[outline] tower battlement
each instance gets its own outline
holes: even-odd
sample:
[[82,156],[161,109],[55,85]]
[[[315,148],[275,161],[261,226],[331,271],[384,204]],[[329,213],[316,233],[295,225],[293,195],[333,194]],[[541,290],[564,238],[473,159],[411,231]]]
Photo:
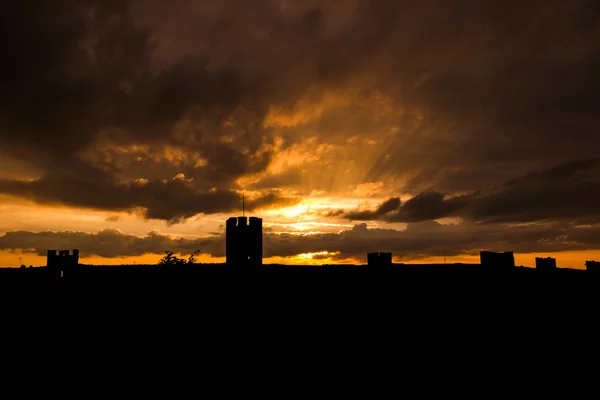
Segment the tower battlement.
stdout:
[[47,250],[47,267],[62,267],[77,266],[79,263],[79,249],[74,249],[71,255],[69,250],[59,250],[57,255],[57,250]]
[[227,220],[226,225],[226,261],[228,265],[244,267],[245,266],[257,266],[262,265],[262,218],[250,217],[240,216],[242,217],[232,217]]

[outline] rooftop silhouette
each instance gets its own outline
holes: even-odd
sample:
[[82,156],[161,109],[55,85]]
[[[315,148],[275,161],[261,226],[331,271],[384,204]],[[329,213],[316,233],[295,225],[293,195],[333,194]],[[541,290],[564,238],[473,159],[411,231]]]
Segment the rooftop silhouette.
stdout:
[[373,267],[388,267],[392,265],[392,253],[368,253],[367,258],[368,266]]
[[494,268],[509,269],[515,267],[515,263],[514,256],[513,252],[507,252],[501,253],[486,251],[482,251],[480,254],[481,265],[485,267]]
[[585,266],[586,264],[586,270],[590,271],[599,272],[600,272],[600,261],[586,261]]
[[536,269],[547,270],[553,270],[557,269],[556,259],[554,258],[549,257],[545,258],[540,258],[536,257]]

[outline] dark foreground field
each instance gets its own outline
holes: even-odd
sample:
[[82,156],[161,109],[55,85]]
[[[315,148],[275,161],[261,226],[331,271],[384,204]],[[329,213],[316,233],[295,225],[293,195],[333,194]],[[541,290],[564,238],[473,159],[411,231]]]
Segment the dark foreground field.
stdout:
[[[98,318],[100,308],[105,318],[112,320],[117,314],[124,325],[139,324],[140,319],[158,321],[154,332],[178,325],[177,331],[203,332],[224,331],[240,340],[260,328],[268,327],[270,336],[284,338],[294,331],[328,343],[339,339],[325,335],[325,327],[344,326],[344,333],[368,332],[371,339],[394,332],[425,332],[445,338],[459,330],[481,341],[500,332],[507,337],[518,337],[526,326],[538,326],[542,320],[553,326],[547,332],[554,332],[559,327],[571,329],[573,323],[592,321],[600,301],[600,274],[582,270],[561,269],[548,271],[517,267],[506,270],[492,269],[474,265],[396,265],[386,268],[359,266],[312,267],[267,265],[255,270],[228,269],[225,265],[197,265],[184,267],[166,266],[81,266],[65,273],[63,278],[46,268],[0,269],[0,290],[11,307],[31,303],[24,315],[31,320],[33,313],[43,320],[67,314],[71,324],[79,318]],[[572,321],[568,323],[558,323],[559,319]],[[181,324],[188,326],[182,331]]]
[[284,294],[291,291],[307,296],[320,290],[344,292],[360,295],[365,293],[414,291],[421,290],[429,291],[440,290],[448,292],[497,290],[506,293],[519,290],[536,289],[548,291],[559,291],[577,288],[584,291],[597,291],[599,280],[597,274],[582,270],[561,269],[548,271],[519,267],[507,270],[487,268],[479,265],[456,264],[452,265],[394,265],[390,267],[378,268],[363,266],[320,266],[316,267],[267,265],[254,269],[246,270],[213,264],[188,266],[90,266],[82,265],[72,270],[64,271],[62,278],[59,271],[53,271],[45,267],[20,269],[0,269],[0,287],[6,290],[17,289],[99,289],[103,290],[124,289],[148,289],[196,292],[241,291],[259,293],[279,291]]

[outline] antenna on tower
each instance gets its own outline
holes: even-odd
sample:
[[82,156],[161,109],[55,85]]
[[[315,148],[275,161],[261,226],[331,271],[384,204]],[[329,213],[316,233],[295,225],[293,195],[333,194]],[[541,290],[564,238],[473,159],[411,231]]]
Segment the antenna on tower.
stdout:
[[245,193],[243,190],[243,217],[245,217]]

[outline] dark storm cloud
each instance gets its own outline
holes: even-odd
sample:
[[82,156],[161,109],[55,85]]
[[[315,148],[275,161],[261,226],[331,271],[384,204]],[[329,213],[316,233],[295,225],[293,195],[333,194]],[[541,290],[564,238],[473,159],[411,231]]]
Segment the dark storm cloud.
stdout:
[[190,254],[197,249],[204,251],[209,248],[211,252],[224,253],[224,242],[220,240],[211,238],[194,239],[176,238],[155,232],[150,233],[144,237],[125,234],[117,230],[107,229],[94,234],[79,232],[31,232],[19,231],[7,232],[0,240],[0,248],[5,250],[20,249],[46,256],[46,249],[69,249],[74,248],[79,249],[84,257],[93,255],[110,258],[132,256],[140,256],[146,254],[162,254],[167,251],[184,254]]
[[[374,251],[389,251],[399,258],[409,260],[432,256],[477,255],[479,250],[505,251],[510,250],[518,253],[551,252],[598,249],[600,245],[600,225],[581,227],[562,224],[508,226],[497,224],[471,224],[443,225],[431,221],[418,223],[409,223],[406,230],[401,231],[390,229],[368,229],[366,224],[358,224],[351,229],[336,233],[309,235],[263,234],[264,257],[286,257],[304,253],[326,252],[335,253],[334,259],[356,258],[364,261],[366,253]],[[144,237],[125,234],[119,231],[107,229],[94,234],[78,232],[32,232],[16,231],[8,232],[0,238],[0,250],[19,250],[35,252],[43,256],[47,249],[78,248],[83,256],[121,257],[148,254],[162,254],[167,250],[186,255],[198,249],[203,253],[222,258],[225,252],[225,242],[223,234],[215,234],[211,237],[195,239],[178,238],[153,232]]]
[[[144,208],[146,217],[177,221],[196,214],[229,211],[240,208],[241,198],[233,189],[237,188],[234,180],[245,174],[265,170],[272,153],[267,149],[270,139],[261,133],[260,120],[265,107],[251,102],[256,93],[259,77],[246,77],[227,66],[209,72],[207,62],[198,57],[187,57],[156,73],[151,71],[150,62],[152,52],[151,31],[136,26],[130,14],[127,2],[60,1],[50,6],[41,1],[36,8],[24,3],[13,3],[2,7],[2,41],[6,62],[0,66],[0,77],[3,88],[0,98],[0,145],[12,155],[40,167],[43,177],[33,181],[1,181],[0,189],[4,193],[26,197],[44,203],[55,203],[111,210]],[[173,163],[150,157],[148,146],[195,154],[197,158]],[[281,196],[267,193],[251,203],[270,207],[281,201]],[[194,180],[187,183],[178,180],[168,181],[179,172]],[[134,183],[139,179],[150,181],[142,185]],[[139,154],[130,149],[147,148]],[[188,126],[176,130],[183,120]]]
[[[0,181],[0,192],[26,197],[43,204],[52,204],[56,202],[73,206],[85,205],[92,208],[128,211],[138,207],[142,209],[144,218],[165,220],[171,223],[181,222],[181,219],[191,217],[199,213],[218,213],[241,209],[242,203],[242,194],[228,190],[199,190],[189,182],[178,179],[167,181],[135,182],[131,184],[119,184],[101,175],[92,180],[74,180],[69,177],[59,178],[55,180],[50,178],[29,182]],[[248,210],[294,204],[299,200],[276,193],[268,193],[248,201]],[[98,193],[111,193],[109,198],[98,197]]]
[[333,258],[340,259],[351,257],[364,260],[367,253],[375,251],[388,251],[403,259],[412,260],[429,256],[458,255],[462,254],[477,255],[479,250],[485,249],[495,251],[514,251],[518,253],[553,252],[568,250],[580,250],[597,249],[600,244],[600,226],[582,227],[560,224],[510,226],[498,224],[479,224],[467,223],[448,225],[442,225],[432,221],[407,224],[407,229],[402,231],[391,229],[368,229],[366,224],[355,225],[352,229],[334,233],[298,236],[289,234],[273,235],[264,235],[264,256],[290,256],[302,253],[329,252],[340,252]]
[[[404,66],[397,64],[399,70],[410,71],[404,77],[422,75],[414,84],[404,89],[404,97],[409,104],[422,105],[422,124],[405,135],[400,135],[390,144],[366,176],[366,180],[380,180],[401,171],[411,171],[405,189],[411,191],[436,190],[440,192],[474,190],[489,184],[496,184],[529,171],[596,155],[600,144],[597,138],[598,120],[593,104],[599,90],[600,38],[598,3],[586,1],[514,2],[486,1],[458,1],[444,7],[431,7],[433,1],[412,8],[416,16],[410,34],[414,39],[410,45],[414,55],[405,54]],[[412,24],[407,21],[400,30],[407,30]]]
[[402,222],[413,222],[433,220],[451,215],[466,204],[468,196],[458,196],[449,198],[438,192],[423,192],[405,202],[398,212],[389,214],[385,217],[387,221]]
[[479,222],[495,222],[512,223],[562,221],[582,224],[600,221],[600,159],[596,158],[564,164],[538,172],[529,174],[467,195],[457,196],[449,196],[436,192],[422,192],[400,205],[400,199],[392,198],[382,202],[375,211],[353,211],[341,214],[346,218],[352,220],[381,220],[391,222],[414,222],[432,220],[446,217],[455,216]]
[[[377,251],[388,251],[401,258],[414,259],[431,256],[470,254],[476,255],[481,248],[496,251],[505,251],[509,250],[521,253],[592,249],[597,248],[600,241],[600,232],[597,228],[580,228],[556,225],[546,226],[526,226],[516,227],[467,224],[449,225],[441,225],[433,221],[417,223],[409,223],[407,229],[402,231],[390,229],[368,229],[366,224],[355,225],[352,229],[338,233],[302,236],[288,235],[269,235],[264,238],[264,256],[273,255],[286,256],[301,253],[307,253],[324,251],[339,252],[338,258],[356,257],[363,260],[368,252]],[[575,242],[570,236],[578,236],[582,240]]]
[[[148,217],[178,221],[195,213],[229,211],[239,207],[238,178],[266,171],[272,159],[275,132],[284,139],[282,150],[309,136],[318,136],[318,143],[344,144],[350,136],[363,135],[377,140],[377,150],[362,151],[365,144],[347,144],[354,149],[330,161],[341,168],[317,162],[299,173],[320,176],[310,180],[282,170],[258,183],[265,197],[255,203],[268,207],[280,201],[276,187],[287,172],[294,182],[309,182],[315,190],[334,190],[342,172],[351,169],[366,182],[400,180],[400,192],[416,195],[393,211],[370,216],[392,221],[419,221],[457,214],[487,221],[595,217],[583,196],[584,188],[558,178],[551,193],[562,198],[549,200],[535,212],[527,211],[540,202],[526,182],[501,183],[558,165],[596,156],[599,150],[597,105],[600,88],[600,3],[591,0],[515,1],[358,0],[322,1],[229,0],[200,2],[178,1],[77,1],[61,0],[51,3],[39,1],[4,4],[0,16],[0,43],[5,61],[0,66],[0,144],[4,153],[29,163],[42,177],[35,181],[6,179],[0,183],[0,191],[45,202],[114,210],[143,208]],[[282,128],[267,128],[263,123],[272,107],[290,112],[309,91],[356,91],[348,105],[322,110],[312,121]],[[476,200],[456,197],[455,193],[479,192]],[[185,183],[170,181],[180,173],[190,180]],[[149,181],[143,187],[133,182],[140,179]],[[387,99],[385,104],[371,102],[376,98]]]
[[370,220],[379,219],[383,217],[387,214],[395,211],[399,209],[401,205],[401,200],[398,198],[391,198],[386,200],[379,205],[376,210],[372,211],[364,210],[366,211],[353,211],[345,214],[346,218],[353,220]]
[[343,213],[344,217],[350,220],[381,220],[389,222],[416,222],[433,220],[449,216],[466,205],[468,196],[462,196],[448,197],[441,193],[435,192],[424,192],[417,195],[403,203],[399,198],[391,198],[383,202],[373,211],[354,211]]
[[600,210],[598,206],[600,202],[600,158],[596,159],[572,162],[539,172],[526,175],[503,184],[491,193],[483,195],[475,199],[465,211],[465,215],[471,218],[493,222],[522,222],[545,221],[575,221],[579,223],[596,222],[600,221]]
[[287,196],[281,193],[273,192],[268,194],[251,200],[247,202],[247,209],[251,211],[253,210],[276,207],[280,207],[291,206],[296,204],[300,202],[300,198]]

